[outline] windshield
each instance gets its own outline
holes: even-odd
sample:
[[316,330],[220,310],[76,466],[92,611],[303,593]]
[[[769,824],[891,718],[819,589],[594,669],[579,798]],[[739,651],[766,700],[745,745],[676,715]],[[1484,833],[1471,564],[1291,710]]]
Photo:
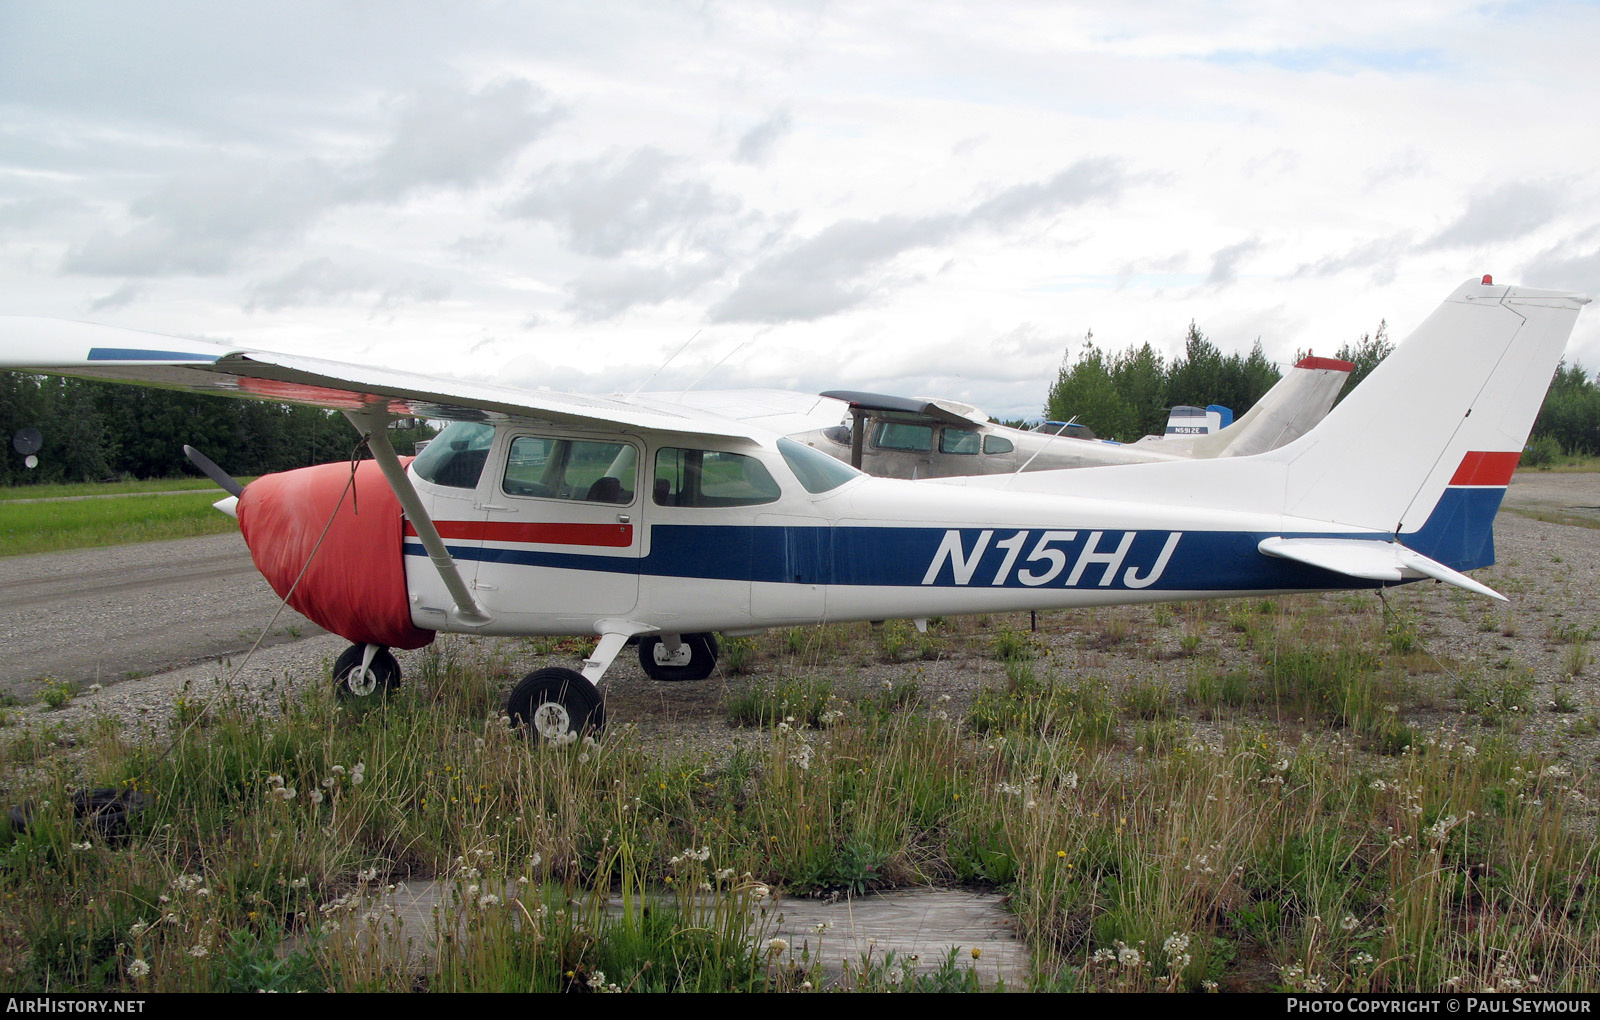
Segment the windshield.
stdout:
[[781,438],[777,443],[780,454],[806,490],[814,495],[829,491],[862,474],[858,470],[826,454],[788,438]]
[[417,476],[438,485],[466,489],[475,489],[494,438],[494,429],[491,425],[459,421],[451,424],[418,455],[412,463],[412,469]]

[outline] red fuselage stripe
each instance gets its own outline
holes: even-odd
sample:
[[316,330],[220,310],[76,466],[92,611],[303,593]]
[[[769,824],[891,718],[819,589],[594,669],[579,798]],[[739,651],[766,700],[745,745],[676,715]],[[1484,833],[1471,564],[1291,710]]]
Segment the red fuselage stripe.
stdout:
[[[448,540],[485,541],[623,548],[632,545],[632,525],[626,524],[535,523],[467,521],[436,521],[435,525],[442,538]],[[417,534],[409,520],[405,525],[405,534],[410,538]]]
[[1503,487],[1508,485],[1520,457],[1520,452],[1474,452],[1467,453],[1448,484],[1460,486],[1492,486]]

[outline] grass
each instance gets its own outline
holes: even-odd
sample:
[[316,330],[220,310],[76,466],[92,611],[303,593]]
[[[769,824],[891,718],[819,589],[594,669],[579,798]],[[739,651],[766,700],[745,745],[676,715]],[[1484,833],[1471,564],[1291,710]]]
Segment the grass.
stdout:
[[1600,521],[1591,516],[1567,513],[1556,510],[1526,508],[1522,507],[1504,506],[1501,512],[1509,513],[1529,519],[1548,523],[1592,529],[1600,529]]
[[1544,471],[1562,473],[1589,473],[1600,472],[1600,457],[1577,454],[1562,454],[1550,464],[1531,468],[1524,467],[1520,470],[1535,471]]
[[[0,486],[0,501],[110,495],[153,492],[216,492],[221,499],[222,492],[208,479],[190,477],[141,480],[132,479],[110,482],[65,483],[55,484]],[[253,479],[246,477],[238,480],[246,484]]]
[[[464,639],[442,638],[399,694],[362,712],[340,708],[323,676],[292,693],[185,708],[192,726],[172,748],[133,727],[99,724],[9,737],[10,796],[37,806],[29,832],[0,831],[0,989],[117,992],[268,990],[410,991],[641,990],[976,990],[971,958],[952,956],[930,968],[880,954],[825,972],[817,945],[771,942],[772,897],[950,883],[1003,889],[1035,953],[1027,987],[1042,990],[1220,990],[1434,991],[1490,987],[1582,990],[1600,985],[1600,908],[1589,885],[1596,847],[1568,827],[1596,796],[1595,781],[1491,739],[1397,732],[1389,706],[1404,693],[1388,630],[1370,627],[1363,640],[1304,613],[1262,623],[1249,667],[1189,662],[1185,699],[1232,715],[1202,732],[1174,715],[1177,699],[1166,686],[1135,685],[1116,697],[1094,676],[1061,675],[1014,632],[976,636],[971,651],[1016,669],[961,714],[923,697],[914,681],[851,687],[802,674],[730,691],[726,709],[743,734],[723,752],[691,753],[649,745],[629,726],[566,748],[531,745],[497,718],[507,664]],[[77,829],[66,811],[73,788],[115,786],[153,798],[125,837]],[[436,930],[408,930],[386,899],[390,885],[424,880],[443,884]],[[1278,717],[1301,721],[1292,741],[1268,724]],[[875,653],[878,637],[862,627],[851,640]]]
[[0,556],[20,555],[126,543],[182,538],[236,531],[239,523],[211,506],[224,495],[213,486],[192,495],[134,496],[66,502],[21,504],[0,504]]
[[[1044,616],[1032,635],[1026,613],[934,622],[926,636],[906,625],[800,628],[723,642],[725,686],[726,747],[695,753],[646,740],[619,720],[599,744],[533,747],[499,721],[500,698],[530,656],[584,654],[586,643],[541,638],[493,647],[442,637],[391,701],[359,712],[339,708],[322,676],[254,703],[178,704],[191,728],[172,752],[137,726],[60,721],[0,731],[9,798],[39,805],[38,823],[25,835],[0,829],[0,990],[152,991],[307,990],[977,990],[969,956],[921,966],[879,954],[824,971],[817,943],[771,944],[772,899],[938,884],[1004,892],[1033,953],[1028,990],[1303,991],[1587,990],[1600,985],[1600,902],[1594,899],[1593,774],[1517,750],[1510,738],[1531,714],[1582,735],[1600,727],[1579,686],[1536,702],[1529,668],[1509,658],[1458,668],[1433,660],[1426,645],[1440,618],[1394,592],[1386,616],[1370,594]],[[64,809],[74,788],[132,788],[155,798],[130,835],[112,840],[75,827]],[[1468,733],[1407,724],[1428,670],[1450,675]],[[442,882],[441,933],[405,927],[385,896],[391,884]],[[1112,663],[1146,634],[1195,645],[1154,680],[1116,677]],[[988,673],[990,683],[969,706],[940,697],[913,656]],[[1569,672],[1585,671],[1593,630],[1565,621],[1543,631]],[[1513,624],[1462,618],[1487,640]]]

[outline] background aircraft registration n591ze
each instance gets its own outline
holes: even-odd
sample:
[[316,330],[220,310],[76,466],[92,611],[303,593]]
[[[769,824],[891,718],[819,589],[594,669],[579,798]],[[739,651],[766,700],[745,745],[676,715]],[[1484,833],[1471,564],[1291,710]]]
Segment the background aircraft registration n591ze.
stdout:
[[[336,408],[367,435],[373,461],[319,466],[262,477],[220,504],[235,512],[257,567],[297,611],[353,643],[335,667],[346,693],[361,695],[399,680],[390,647],[421,647],[439,630],[500,635],[587,634],[600,638],[581,672],[555,667],[533,672],[511,692],[506,711],[543,739],[566,740],[604,720],[597,682],[632,638],[649,675],[667,681],[706,677],[718,654],[714,635],[821,621],[870,620],[1383,586],[1427,577],[1500,598],[1462,572],[1493,563],[1492,521],[1585,296],[1491,284],[1464,283],[1340,405],[1304,436],[1256,455],[921,481],[869,477],[769,426],[657,398],[600,398],[477,384],[57,320],[0,319],[0,366]],[[411,415],[453,422],[408,468],[388,445],[386,424]]]

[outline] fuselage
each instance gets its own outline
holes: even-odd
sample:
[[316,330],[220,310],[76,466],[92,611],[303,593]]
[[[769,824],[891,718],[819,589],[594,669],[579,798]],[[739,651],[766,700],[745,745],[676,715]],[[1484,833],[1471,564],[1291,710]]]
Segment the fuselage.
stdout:
[[1324,571],[1262,555],[1256,547],[1264,537],[1303,534],[1370,534],[1282,517],[866,477],[790,439],[774,439],[771,445],[639,431],[608,433],[462,424],[445,433],[409,469],[414,484],[490,623],[473,626],[458,619],[449,596],[415,537],[405,540],[405,567],[413,621],[418,628],[498,634],[588,633],[600,618],[623,620],[667,632],[734,631],[828,620],[904,618],[1181,599],[1349,586]]

